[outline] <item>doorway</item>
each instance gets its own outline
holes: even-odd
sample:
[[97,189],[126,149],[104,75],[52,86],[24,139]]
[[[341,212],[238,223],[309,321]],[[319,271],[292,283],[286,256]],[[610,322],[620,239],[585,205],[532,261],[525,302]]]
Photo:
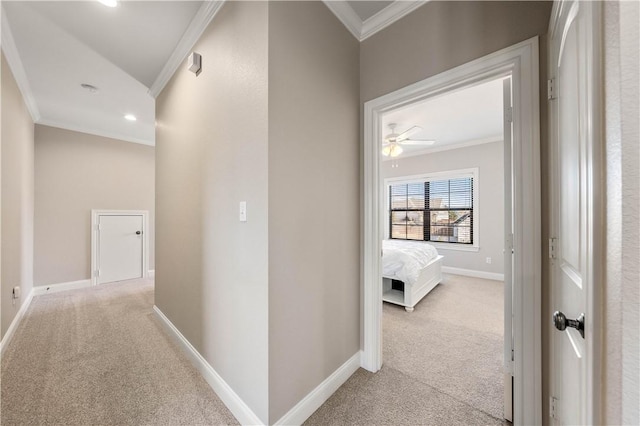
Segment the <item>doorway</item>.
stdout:
[[92,210],[92,262],[91,273],[93,285],[135,279],[148,277],[148,237],[147,233],[148,211]]
[[534,38],[365,103],[364,120],[364,250],[363,269],[364,347],[361,367],[376,373],[382,366],[382,331],[381,244],[386,219],[380,212],[384,191],[380,176],[380,141],[383,137],[382,120],[383,115],[400,107],[485,81],[509,75],[513,83],[513,108],[511,112],[513,125],[512,154],[513,236],[509,236],[513,252],[513,292],[511,317],[513,326],[512,359],[509,370],[513,372],[513,385],[514,423],[542,423],[541,405],[540,296],[541,259],[540,218],[539,203],[540,199],[539,152],[538,39]]
[[380,173],[385,193],[381,211],[386,223],[382,244],[383,306],[383,365],[466,404],[470,408],[499,419],[512,420],[511,335],[511,277],[512,253],[507,236],[513,234],[511,192],[511,76],[501,76],[403,106],[382,115],[382,126],[385,137],[382,143]]

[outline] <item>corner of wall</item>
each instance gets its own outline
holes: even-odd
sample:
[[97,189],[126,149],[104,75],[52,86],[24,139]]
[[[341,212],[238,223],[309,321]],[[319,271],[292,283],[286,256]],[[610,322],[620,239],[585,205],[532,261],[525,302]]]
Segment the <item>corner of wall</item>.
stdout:
[[[1,162],[0,171],[1,193],[0,234],[2,251],[0,265],[1,283],[0,288],[2,305],[1,332],[3,337],[14,323],[23,308],[28,304],[33,286],[33,235],[34,213],[34,124],[24,99],[3,53],[1,59],[1,76],[2,108]],[[13,303],[12,288],[20,285],[22,296],[18,304]]]

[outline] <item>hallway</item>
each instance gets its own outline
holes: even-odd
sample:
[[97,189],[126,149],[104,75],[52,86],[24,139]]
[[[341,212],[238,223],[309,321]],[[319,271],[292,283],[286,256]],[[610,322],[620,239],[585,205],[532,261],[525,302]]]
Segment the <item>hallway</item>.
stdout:
[[40,296],[33,299],[28,311],[2,358],[1,395],[1,424],[64,424],[68,425],[107,424],[131,425],[154,424],[237,424],[236,420],[177,346],[170,339],[152,312],[154,293],[153,280],[135,280]]

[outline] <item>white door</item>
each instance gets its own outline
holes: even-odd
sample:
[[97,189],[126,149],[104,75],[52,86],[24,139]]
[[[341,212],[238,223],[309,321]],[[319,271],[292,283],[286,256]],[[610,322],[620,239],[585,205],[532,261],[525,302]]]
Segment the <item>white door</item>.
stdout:
[[591,151],[595,136],[592,129],[593,117],[589,104],[592,93],[590,83],[592,79],[590,61],[591,55],[589,38],[592,30],[593,2],[567,1],[558,4],[559,18],[551,39],[551,74],[549,107],[551,112],[551,128],[555,160],[551,183],[554,193],[552,216],[554,237],[550,243],[554,319],[550,318],[556,329],[552,331],[553,381],[552,399],[550,403],[551,414],[555,424],[572,425],[590,424],[593,420],[589,413],[587,371],[590,355],[588,346],[591,332],[587,299],[592,285],[593,252],[590,248],[593,232],[591,228],[593,193],[590,177],[593,172]]
[[513,234],[514,230],[512,205],[513,201],[513,190],[512,179],[513,175],[512,162],[512,141],[513,123],[511,85],[511,78],[505,78],[503,82],[503,107],[504,113],[503,118],[504,184],[504,312],[504,418],[513,422],[513,310]]
[[143,277],[143,215],[99,215],[98,237],[99,241],[98,254],[98,284],[139,278]]

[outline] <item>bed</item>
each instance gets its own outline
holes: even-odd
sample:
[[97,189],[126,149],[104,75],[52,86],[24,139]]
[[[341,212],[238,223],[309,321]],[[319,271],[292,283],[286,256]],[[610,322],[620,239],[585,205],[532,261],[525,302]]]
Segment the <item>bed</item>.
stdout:
[[416,304],[434,288],[442,279],[441,267],[443,258],[432,245],[424,242],[400,240],[383,240],[382,251],[383,301],[404,306],[407,312],[412,312]]

